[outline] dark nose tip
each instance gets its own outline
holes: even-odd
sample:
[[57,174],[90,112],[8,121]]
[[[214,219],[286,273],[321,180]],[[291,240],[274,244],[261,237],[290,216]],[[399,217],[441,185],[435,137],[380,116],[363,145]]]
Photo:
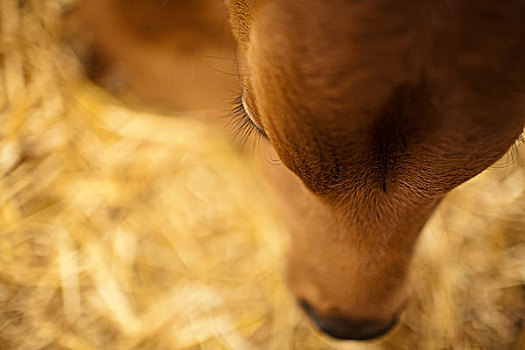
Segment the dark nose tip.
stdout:
[[388,322],[370,319],[362,319],[354,320],[349,318],[337,316],[338,317],[331,317],[321,318],[313,308],[306,301],[301,301],[301,305],[303,308],[313,321],[319,330],[336,339],[345,340],[370,340],[378,338],[389,332],[398,323],[398,316],[394,317],[392,321]]

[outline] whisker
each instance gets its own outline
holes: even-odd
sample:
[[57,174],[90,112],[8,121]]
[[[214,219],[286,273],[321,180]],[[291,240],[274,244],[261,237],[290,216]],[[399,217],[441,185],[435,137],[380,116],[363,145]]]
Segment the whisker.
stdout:
[[206,66],[207,66],[213,70],[220,73],[230,76],[235,76],[239,78],[241,76],[239,72],[233,73],[227,72],[214,67],[211,64],[207,63],[206,62]]
[[219,60],[228,61],[234,61],[235,59],[235,57],[225,57],[217,56],[207,55],[203,57],[208,58],[210,58]]

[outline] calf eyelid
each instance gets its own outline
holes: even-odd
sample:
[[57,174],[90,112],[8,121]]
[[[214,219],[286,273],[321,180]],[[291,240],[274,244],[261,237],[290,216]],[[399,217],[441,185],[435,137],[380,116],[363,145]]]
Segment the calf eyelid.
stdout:
[[251,111],[247,102],[246,101],[244,93],[241,96],[241,102],[245,111],[246,114],[250,120],[258,130],[264,134],[265,134],[264,130],[260,124],[254,117]]

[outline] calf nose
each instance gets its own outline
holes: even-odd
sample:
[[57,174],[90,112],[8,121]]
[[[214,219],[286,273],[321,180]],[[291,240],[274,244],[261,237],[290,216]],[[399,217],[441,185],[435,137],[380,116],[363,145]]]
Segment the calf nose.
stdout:
[[387,333],[397,324],[398,319],[397,315],[393,320],[387,322],[378,320],[368,319],[358,319],[356,320],[344,317],[330,317],[322,318],[317,313],[308,303],[301,301],[301,305],[313,321],[319,330],[336,339],[345,340],[370,340],[378,338]]

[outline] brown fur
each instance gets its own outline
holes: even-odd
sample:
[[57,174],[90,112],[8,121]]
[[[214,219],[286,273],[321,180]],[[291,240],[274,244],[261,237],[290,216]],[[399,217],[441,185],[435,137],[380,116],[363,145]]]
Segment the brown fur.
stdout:
[[289,214],[292,239],[289,261],[289,282],[295,294],[326,327],[338,328],[342,320],[360,331],[341,336],[359,339],[386,327],[401,310],[407,299],[406,280],[419,232],[441,199],[452,189],[486,169],[510,148],[524,128],[525,61],[525,1],[451,0],[446,1],[340,0],[228,0],[234,34],[238,39],[244,95],[252,117],[263,128],[278,156],[293,175],[283,167],[272,169]]

